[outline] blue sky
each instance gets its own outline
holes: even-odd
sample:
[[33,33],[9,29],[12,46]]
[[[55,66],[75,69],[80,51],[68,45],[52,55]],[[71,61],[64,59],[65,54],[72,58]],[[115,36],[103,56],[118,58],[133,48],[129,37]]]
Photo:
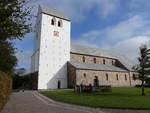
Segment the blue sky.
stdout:
[[[64,13],[71,18],[71,39],[73,43],[78,43],[78,44],[91,46],[105,49],[115,51],[124,55],[130,58],[131,60],[136,61],[138,54],[138,49],[140,45],[146,43],[149,47],[150,43],[150,1],[148,0],[33,0],[28,6],[33,6],[32,12],[33,16],[37,14],[38,5],[43,5],[52,8],[56,9]],[[17,55],[18,59],[18,67],[25,67],[30,68],[30,57],[32,53],[33,45],[34,31],[25,36],[24,40],[20,41],[16,40],[15,44],[18,49]],[[34,27],[35,18],[31,21]]]

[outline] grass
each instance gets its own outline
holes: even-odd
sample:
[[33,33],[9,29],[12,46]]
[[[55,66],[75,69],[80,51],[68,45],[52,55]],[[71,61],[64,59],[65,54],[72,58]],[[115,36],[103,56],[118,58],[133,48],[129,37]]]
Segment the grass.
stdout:
[[110,94],[92,94],[86,93],[78,94],[76,93],[72,90],[66,90],[48,91],[41,91],[42,94],[57,101],[59,101],[67,103],[82,105],[87,106],[93,107],[110,108],[128,109],[150,109],[150,88],[145,88],[145,92],[146,94],[145,96],[141,96],[141,90],[140,88],[126,87],[119,87],[117,88],[112,88],[112,93]]

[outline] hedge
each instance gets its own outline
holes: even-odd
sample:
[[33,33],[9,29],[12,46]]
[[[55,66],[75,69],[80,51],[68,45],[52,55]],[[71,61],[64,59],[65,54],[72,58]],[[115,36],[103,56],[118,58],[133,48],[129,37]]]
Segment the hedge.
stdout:
[[10,95],[12,90],[12,78],[5,73],[0,71],[0,110],[2,110],[2,109],[6,103],[9,98]]

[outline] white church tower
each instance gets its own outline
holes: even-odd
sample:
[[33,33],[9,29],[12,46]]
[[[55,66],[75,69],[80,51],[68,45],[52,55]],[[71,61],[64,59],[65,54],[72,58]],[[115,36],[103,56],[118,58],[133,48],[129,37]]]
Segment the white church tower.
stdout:
[[37,89],[52,89],[63,88],[67,88],[67,63],[70,59],[70,19],[67,17],[62,13],[55,10],[50,9],[46,7],[42,7],[40,6],[39,8],[36,25],[36,35],[34,41],[34,48],[32,57],[31,68],[32,73],[37,72],[38,74],[38,82]]

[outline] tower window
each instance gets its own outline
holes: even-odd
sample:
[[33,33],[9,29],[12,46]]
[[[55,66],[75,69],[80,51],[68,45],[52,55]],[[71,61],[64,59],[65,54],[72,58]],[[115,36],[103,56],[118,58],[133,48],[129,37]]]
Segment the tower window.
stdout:
[[106,79],[108,82],[108,74],[106,74]]
[[83,62],[85,62],[85,56],[82,57]]
[[58,23],[58,27],[62,27],[62,20],[59,20]]
[[116,74],[116,79],[119,80],[118,74]]
[[103,64],[105,64],[105,59],[103,59]]
[[92,59],[94,60],[94,63],[96,63],[96,58]]
[[55,25],[56,21],[56,19],[54,17],[51,21],[51,25]]
[[86,78],[86,73],[82,74],[84,75],[84,78]]

